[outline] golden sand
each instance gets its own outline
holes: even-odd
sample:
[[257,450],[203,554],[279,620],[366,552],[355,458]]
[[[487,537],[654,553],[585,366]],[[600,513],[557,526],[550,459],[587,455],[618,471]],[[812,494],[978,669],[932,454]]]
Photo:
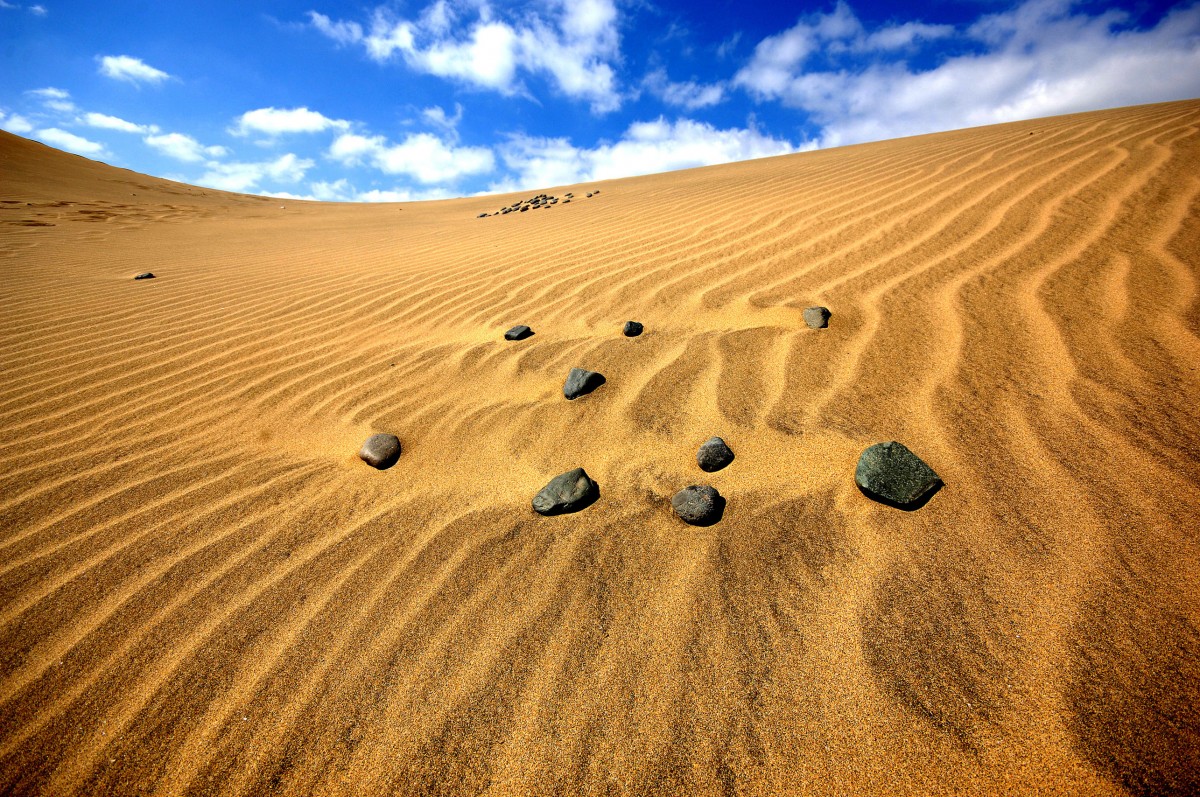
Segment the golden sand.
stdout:
[[[1200,791],[1200,100],[1009,124],[681,172],[484,198],[362,207],[239,196],[152,179],[0,135],[0,794],[1154,794]],[[866,499],[852,481],[858,454],[871,443],[901,440],[940,473],[946,486],[921,509],[907,513]],[[552,476],[580,465],[600,483],[601,500],[578,514],[541,518],[529,500]],[[729,501],[721,523],[687,527],[672,514],[670,495],[692,483],[713,484]],[[399,434],[405,451],[395,467],[376,472],[355,455],[372,432]],[[696,447],[720,434],[738,455],[727,469],[708,475],[695,466]],[[560,392],[571,366],[603,372],[608,384],[571,403]],[[539,191],[578,198],[546,210],[476,219]],[[815,303],[833,310],[829,330],[808,330],[800,312]],[[517,323],[536,330],[525,342],[501,339]],[[646,324],[641,338],[620,334],[629,319]]]

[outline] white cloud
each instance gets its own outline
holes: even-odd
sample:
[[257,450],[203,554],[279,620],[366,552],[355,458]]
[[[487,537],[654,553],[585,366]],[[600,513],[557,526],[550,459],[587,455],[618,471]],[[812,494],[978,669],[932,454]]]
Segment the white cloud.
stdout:
[[34,129],[34,125],[27,119],[21,115],[0,113],[0,128],[15,134],[22,134],[30,132]]
[[348,121],[329,118],[318,112],[304,107],[289,109],[280,109],[273,107],[266,107],[246,112],[239,117],[231,131],[236,135],[247,135],[253,132],[262,133],[272,136],[290,133],[308,133],[319,132],[329,129],[347,130],[351,125]]
[[167,73],[144,63],[141,59],[125,55],[118,56],[102,56],[98,57],[100,64],[100,73],[111,78],[136,83],[142,82],[154,84],[160,83],[170,77]]
[[68,113],[75,111],[76,107],[70,99],[70,94],[65,90],[53,87],[47,87],[39,89],[30,90],[26,93],[39,98],[45,106],[53,110]]
[[214,158],[221,157],[227,154],[227,150],[220,146],[204,146],[191,136],[173,131],[172,133],[145,136],[144,142],[163,154],[184,162],[199,162]]
[[104,145],[60,129],[52,127],[38,130],[35,136],[41,141],[67,151],[86,156],[97,156],[105,153]]
[[333,142],[328,153],[330,157],[348,166],[366,163],[388,174],[405,174],[425,184],[450,182],[464,176],[488,173],[494,169],[495,161],[491,150],[485,147],[455,146],[430,133],[411,134],[398,144],[391,144],[382,136],[369,137],[348,133],[340,136]]
[[705,123],[684,119],[672,123],[660,119],[632,124],[619,141],[587,149],[575,147],[567,139],[515,136],[501,149],[502,159],[513,175],[492,185],[489,189],[496,192],[552,186],[675,170],[790,153],[797,150],[789,141],[773,138],[754,129],[719,129]]
[[648,74],[643,83],[647,90],[670,105],[681,107],[691,110],[706,107],[720,103],[725,98],[725,88],[722,83],[704,84],[693,81],[683,82],[674,82],[670,80],[665,69],[657,69]]
[[83,114],[82,120],[84,124],[93,127],[131,133],[153,133],[159,129],[154,125],[139,125],[114,116],[92,112]]
[[383,202],[405,202],[447,198],[453,195],[448,190],[441,188],[424,189],[415,191],[410,189],[394,189],[390,190],[376,189],[365,191],[359,191],[344,178],[331,182],[314,182],[309,185],[313,198],[325,201]]
[[29,11],[34,14],[38,16],[45,16],[48,12],[44,6],[38,4],[29,7]]
[[[822,145],[836,145],[1102,108],[1200,96],[1200,5],[1173,8],[1155,27],[1145,30],[1130,29],[1125,13],[1113,10],[1094,16],[1074,12],[1070,0],[1030,0],[1014,9],[985,17],[954,37],[966,54],[950,57],[930,69],[916,71],[887,51],[912,46],[921,39],[948,35],[943,27],[909,23],[868,33],[843,3],[831,14],[813,17],[759,43],[751,61],[733,80],[759,100],[775,100],[804,111],[822,128]],[[838,64],[841,53],[864,53],[874,47],[873,56]],[[809,67],[818,55],[833,60],[833,66]]]
[[596,113],[614,110],[621,105],[613,62],[620,57],[615,0],[551,0],[543,6],[543,13],[525,12],[518,19],[502,20],[488,3],[475,0],[436,0],[414,19],[397,18],[385,8],[375,10],[368,29],[354,22],[336,21],[312,11],[309,15],[313,27],[340,44],[360,44],[371,59],[384,63],[398,54],[411,69],[511,95],[526,91],[519,74],[539,75],[550,80],[563,95],[588,101]]
[[265,180],[287,183],[299,182],[314,165],[314,160],[300,158],[291,152],[271,161],[251,162],[208,163],[206,171],[197,182],[202,185],[222,190],[241,192],[252,192]]
[[437,106],[426,108],[421,111],[422,116],[428,124],[442,130],[452,136],[457,137],[457,128],[463,117],[463,105],[455,103],[455,114],[449,117],[444,108]]

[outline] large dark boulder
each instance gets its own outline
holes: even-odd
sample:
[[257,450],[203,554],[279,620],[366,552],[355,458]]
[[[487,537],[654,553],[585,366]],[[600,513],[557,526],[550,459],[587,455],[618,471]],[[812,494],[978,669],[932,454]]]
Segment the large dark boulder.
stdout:
[[707,485],[692,485],[676,493],[671,502],[676,514],[683,520],[692,525],[704,526],[713,525],[721,519],[725,505],[725,501],[716,489]]
[[553,478],[532,500],[532,508],[540,514],[548,516],[578,511],[595,502],[599,496],[599,485],[588,476],[583,468],[576,468]]
[[569,400],[573,400],[594,390],[606,381],[605,377],[600,373],[588,371],[580,368],[572,368],[564,384],[563,391],[565,397]]
[[826,307],[818,306],[806,308],[803,312],[803,317],[808,327],[814,329],[828,328],[828,323],[831,313]]
[[526,339],[534,334],[531,328],[525,325],[519,325],[513,327],[505,333],[504,338],[510,341],[517,341]]
[[705,471],[712,472],[720,470],[732,462],[735,458],[733,452],[722,438],[714,436],[700,446],[697,455],[697,461],[700,468]]
[[396,436],[391,434],[382,433],[370,436],[363,444],[359,453],[359,457],[368,464],[378,469],[385,469],[391,467],[398,459],[401,453],[401,442]]
[[915,509],[923,506],[942,485],[941,479],[925,462],[900,442],[877,443],[863,451],[858,462],[855,473],[855,482],[866,495],[880,502],[903,509]]

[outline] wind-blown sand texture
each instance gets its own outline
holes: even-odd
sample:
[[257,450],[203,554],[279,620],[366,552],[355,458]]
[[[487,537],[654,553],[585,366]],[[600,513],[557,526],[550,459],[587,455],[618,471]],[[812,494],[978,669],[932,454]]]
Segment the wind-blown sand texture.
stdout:
[[[556,190],[580,199],[539,212],[476,219],[527,194],[381,206],[319,204],[231,195],[148,178],[0,134],[0,370],[0,794],[116,794],[1185,794],[1200,789],[1200,309],[1200,100],[1024,122]],[[852,481],[858,454],[871,443],[901,440],[946,482],[924,508],[909,513],[867,500]],[[578,514],[541,518],[529,500],[551,477],[580,465],[600,483],[600,500]],[[694,483],[714,485],[728,501],[721,523],[688,527],[673,514],[670,496]],[[377,472],[355,456],[372,432],[398,433],[405,451],[395,467]],[[696,447],[716,434],[737,452],[729,468],[707,475],[695,465]],[[572,403],[560,391],[571,366],[603,372],[608,383]],[[829,330],[808,330],[800,313],[814,303],[833,309]],[[501,339],[517,323],[537,333],[520,343]],[[621,335],[627,319],[646,324],[638,339]]]

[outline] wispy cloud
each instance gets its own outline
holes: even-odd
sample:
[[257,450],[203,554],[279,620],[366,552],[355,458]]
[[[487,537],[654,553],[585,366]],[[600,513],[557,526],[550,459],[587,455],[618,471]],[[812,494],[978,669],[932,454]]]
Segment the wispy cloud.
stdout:
[[613,63],[619,58],[618,12],[613,0],[556,0],[545,6],[545,13],[526,12],[518,19],[505,19],[486,2],[439,0],[427,6],[415,20],[397,17],[384,6],[375,10],[367,27],[352,21],[337,21],[315,11],[308,15],[314,28],[340,44],[360,44],[371,59],[384,63],[398,56],[414,71],[457,80],[475,87],[512,95],[523,92],[522,75],[546,77],[565,96],[588,101],[596,113],[612,112],[622,104]]
[[106,153],[104,145],[55,127],[38,129],[35,135],[41,141],[67,151],[86,156],[99,156]]
[[162,154],[184,162],[201,162],[225,156],[229,153],[224,147],[216,145],[204,146],[191,136],[176,132],[156,135],[149,135],[144,139],[145,143]]
[[[1151,30],[1131,28],[1127,14],[1113,10],[1091,15],[1066,0],[1031,0],[1007,12],[988,15],[961,32],[914,22],[867,31],[846,4],[839,4],[833,13],[807,17],[790,29],[759,42],[751,60],[733,80],[761,102],[775,100],[806,112],[820,128],[823,145],[836,145],[1101,108],[1200,96],[1200,4],[1174,8]],[[968,54],[950,56],[929,69],[912,69],[901,51],[931,38],[949,38]]]
[[31,90],[26,93],[39,99],[48,108],[57,111],[68,113],[76,110],[76,106],[70,99],[70,94],[65,90],[53,87],[48,87]]
[[82,123],[92,127],[130,133],[157,133],[159,128],[155,125],[141,125],[113,116],[101,113],[87,112],[81,118]]
[[660,118],[652,121],[635,123],[626,130],[620,140],[590,148],[574,146],[568,139],[514,136],[501,149],[502,159],[512,174],[490,186],[493,191],[506,191],[668,171],[790,153],[797,149],[794,145],[751,128],[719,129],[709,124],[687,119],[670,122]]
[[0,128],[15,134],[24,134],[30,132],[34,129],[34,125],[25,117],[17,114],[5,114],[0,111]]
[[718,104],[724,100],[726,92],[723,83],[702,83],[694,81],[676,82],[670,80],[665,69],[661,68],[648,73],[642,84],[649,92],[668,104],[677,107],[693,110]]
[[271,136],[294,133],[314,133],[331,129],[346,130],[351,126],[348,121],[329,118],[318,112],[304,107],[285,109],[267,107],[249,111],[239,116],[230,132],[240,136],[256,133]]
[[197,180],[198,184],[222,190],[241,192],[251,192],[257,190],[262,182],[266,180],[285,183],[295,183],[301,181],[305,175],[315,164],[313,160],[299,157],[291,152],[272,160],[256,162],[243,162],[209,163],[204,174]]
[[398,144],[392,144],[382,136],[367,136],[348,133],[340,136],[334,141],[328,152],[329,157],[347,166],[368,165],[390,175],[407,175],[424,184],[449,183],[470,175],[486,174],[494,169],[495,161],[492,151],[486,147],[455,146],[430,133],[411,134]]
[[117,56],[99,56],[98,60],[100,65],[99,70],[102,75],[113,79],[126,81],[136,84],[141,83],[158,84],[170,78],[169,74],[145,63],[141,59],[125,55]]

